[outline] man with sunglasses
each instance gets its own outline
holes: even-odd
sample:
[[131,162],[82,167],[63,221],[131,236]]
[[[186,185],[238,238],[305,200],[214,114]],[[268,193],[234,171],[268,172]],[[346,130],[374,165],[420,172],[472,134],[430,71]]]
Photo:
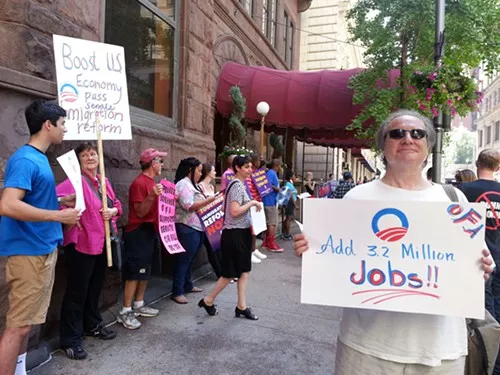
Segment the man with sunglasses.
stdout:
[[[335,364],[335,375],[369,374],[373,375],[402,374],[439,375],[464,375],[467,350],[467,329],[465,319],[460,317],[364,309],[345,308],[340,323]],[[368,184],[359,185],[351,190],[344,196],[343,200],[373,200],[390,202],[405,201],[450,202],[450,198],[441,184],[433,184],[425,179],[422,172],[436,139],[436,133],[430,120],[417,112],[405,110],[398,110],[390,115],[379,128],[375,139],[386,168],[386,173],[381,179]],[[476,254],[478,267],[487,279],[493,270],[493,261],[488,250],[484,249]],[[296,253],[300,255],[309,249],[307,239],[302,235],[297,235],[294,240]],[[463,193],[455,189],[459,202],[468,202]],[[465,291],[456,290],[457,295]]]
[[151,277],[152,260],[154,252],[159,247],[158,198],[163,193],[163,186],[154,179],[161,175],[163,160],[167,153],[161,152],[154,148],[148,148],[141,153],[140,158],[141,174],[134,179],[129,189],[129,216],[124,235],[124,248],[122,273],[125,281],[123,303],[123,307],[116,319],[128,329],[138,329],[142,325],[135,316],[153,317],[159,314],[159,310],[144,305],[144,297],[148,281]]

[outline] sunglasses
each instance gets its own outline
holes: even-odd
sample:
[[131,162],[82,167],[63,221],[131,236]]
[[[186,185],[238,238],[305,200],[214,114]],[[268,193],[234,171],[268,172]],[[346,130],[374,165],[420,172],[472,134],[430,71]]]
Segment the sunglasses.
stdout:
[[406,137],[406,133],[409,133],[411,138],[415,140],[419,140],[422,139],[428,135],[426,130],[420,129],[413,129],[409,130],[405,129],[393,129],[386,133],[386,137],[388,135],[391,139],[400,140]]
[[162,164],[164,163],[163,159],[154,159],[153,162],[156,162]]

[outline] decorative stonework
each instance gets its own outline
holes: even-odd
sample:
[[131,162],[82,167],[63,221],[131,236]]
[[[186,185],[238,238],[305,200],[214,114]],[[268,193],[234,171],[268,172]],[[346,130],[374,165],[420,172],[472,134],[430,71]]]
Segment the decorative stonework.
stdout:
[[215,98],[218,78],[221,70],[225,63],[231,61],[246,65],[249,65],[249,59],[240,41],[234,37],[229,35],[225,35],[218,38],[213,47],[213,59],[214,63],[212,66],[212,98]]

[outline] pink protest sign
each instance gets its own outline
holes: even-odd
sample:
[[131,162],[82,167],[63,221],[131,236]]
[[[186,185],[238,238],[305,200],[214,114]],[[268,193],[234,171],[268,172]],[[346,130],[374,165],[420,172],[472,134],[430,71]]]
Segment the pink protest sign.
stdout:
[[175,184],[164,179],[160,183],[162,184],[164,189],[158,200],[159,224],[159,230],[160,236],[165,247],[170,254],[185,252],[185,250],[181,245],[177,237],[175,226]]

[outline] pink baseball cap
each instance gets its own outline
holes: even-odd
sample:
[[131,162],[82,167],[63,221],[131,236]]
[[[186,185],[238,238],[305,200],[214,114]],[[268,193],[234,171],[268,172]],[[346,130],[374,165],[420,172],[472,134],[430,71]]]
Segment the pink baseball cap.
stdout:
[[140,154],[140,162],[144,163],[148,163],[150,162],[157,157],[162,157],[167,156],[167,152],[161,152],[154,148],[149,148],[145,150]]

